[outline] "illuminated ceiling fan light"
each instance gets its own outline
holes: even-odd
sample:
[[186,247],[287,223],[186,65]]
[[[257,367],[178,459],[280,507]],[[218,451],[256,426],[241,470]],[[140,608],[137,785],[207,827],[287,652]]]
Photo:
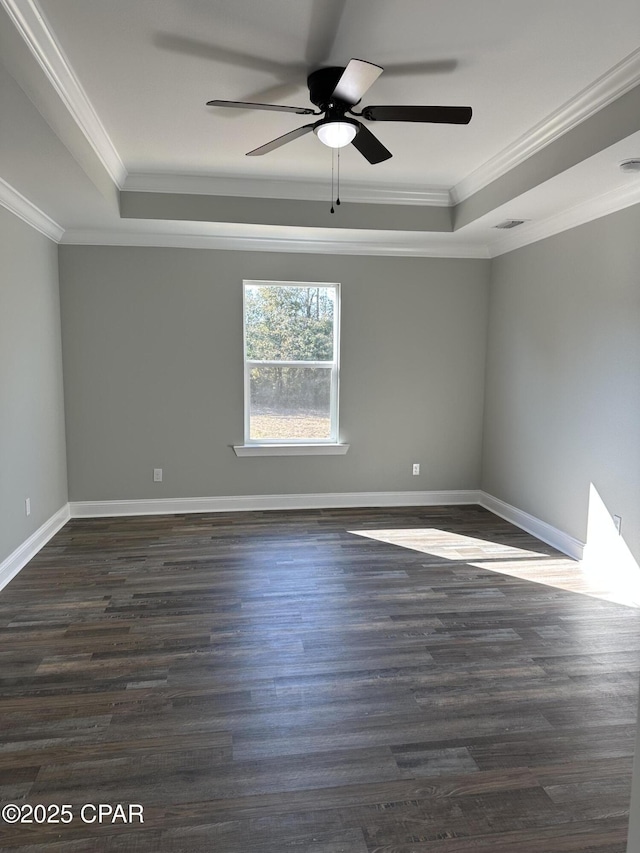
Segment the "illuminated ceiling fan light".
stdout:
[[348,120],[334,120],[328,119],[320,122],[314,127],[314,131],[322,143],[332,148],[341,148],[351,143],[357,134],[358,128],[357,124]]

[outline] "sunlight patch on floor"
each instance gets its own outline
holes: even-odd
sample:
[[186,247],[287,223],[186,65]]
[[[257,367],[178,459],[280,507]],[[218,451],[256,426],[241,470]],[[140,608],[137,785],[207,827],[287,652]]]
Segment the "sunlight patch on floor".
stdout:
[[[427,554],[454,563],[465,563],[476,568],[630,606],[640,607],[640,570],[617,533],[613,539],[600,508],[592,498],[590,510],[590,545],[585,550],[585,560],[578,562],[559,553],[549,555],[544,553],[542,543],[539,551],[520,548],[505,544],[458,534],[436,528],[419,528],[364,530],[350,530],[352,534]],[[591,507],[600,520],[600,527],[594,523]],[[611,519],[605,509],[606,518]]]
[[460,561],[468,561],[480,559],[513,559],[539,556],[539,551],[527,550],[504,544],[454,533],[436,528],[412,528],[410,529],[389,529],[348,531],[353,534],[400,546],[445,559]]
[[472,562],[475,567],[494,572],[564,590],[578,593],[630,606],[639,606],[639,602],[630,597],[628,587],[618,582],[609,570],[602,569],[597,572],[586,569],[582,562],[578,562],[566,557],[559,556],[505,563],[489,562]]

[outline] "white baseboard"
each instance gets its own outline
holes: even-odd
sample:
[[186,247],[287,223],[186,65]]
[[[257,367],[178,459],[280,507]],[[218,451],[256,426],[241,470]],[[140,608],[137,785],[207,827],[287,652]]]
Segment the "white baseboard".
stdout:
[[547,523],[485,492],[478,490],[442,490],[437,491],[373,492],[276,495],[258,495],[167,499],[96,501],[70,502],[61,508],[0,564],[0,590],[5,587],[56,533],[72,518],[105,517],[270,510],[336,508],[424,506],[436,506],[478,504],[576,560],[583,559],[585,544]]
[[70,502],[71,518],[114,516],[198,513],[298,509],[365,507],[409,506],[429,506],[478,503],[479,494],[477,490],[445,490],[437,491],[375,492],[231,496],[217,497]]
[[69,504],[65,504],[61,509],[54,514],[0,564],[0,590],[4,588],[19,572],[66,523],[70,517],[70,509]]
[[489,511],[531,534],[542,541],[548,544],[575,560],[579,561],[583,559],[585,544],[566,533],[535,517],[485,492],[479,491],[478,503]]

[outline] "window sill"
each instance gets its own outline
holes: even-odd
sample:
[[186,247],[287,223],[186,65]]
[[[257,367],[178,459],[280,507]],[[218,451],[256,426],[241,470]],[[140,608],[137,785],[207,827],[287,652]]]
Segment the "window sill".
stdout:
[[350,444],[252,444],[232,446],[237,457],[254,456],[311,456],[344,455],[349,450]]

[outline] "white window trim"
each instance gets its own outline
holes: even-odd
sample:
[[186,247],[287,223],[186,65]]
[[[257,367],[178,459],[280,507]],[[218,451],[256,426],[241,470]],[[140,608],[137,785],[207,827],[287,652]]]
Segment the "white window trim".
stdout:
[[349,444],[332,443],[314,444],[304,443],[292,444],[261,444],[254,443],[247,445],[234,445],[233,449],[237,457],[274,456],[314,456],[345,455],[350,448]]
[[[244,374],[244,444],[232,446],[237,456],[291,456],[314,455],[344,455],[348,450],[350,445],[339,442],[339,374],[341,293],[340,284],[336,282],[297,281],[243,280],[243,352]],[[314,361],[252,360],[246,359],[246,289],[252,285],[270,285],[307,288],[315,286],[330,287],[335,288],[334,318],[333,333],[334,357],[333,361]],[[250,435],[250,372],[252,367],[259,364],[286,367],[295,367],[322,368],[331,370],[331,401],[330,405],[331,435],[330,439],[287,439],[283,441],[276,439],[251,440]]]

